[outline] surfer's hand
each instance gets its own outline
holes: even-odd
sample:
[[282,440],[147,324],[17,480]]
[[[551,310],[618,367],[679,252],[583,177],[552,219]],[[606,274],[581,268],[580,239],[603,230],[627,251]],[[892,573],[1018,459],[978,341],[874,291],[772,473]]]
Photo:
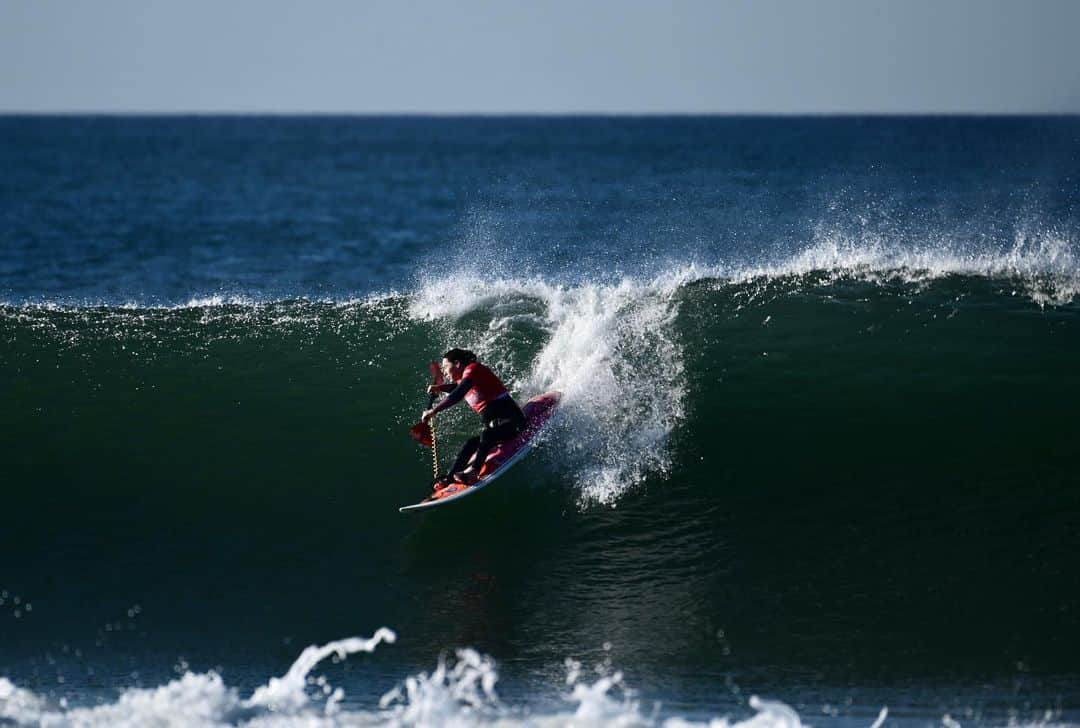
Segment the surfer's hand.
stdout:
[[421,416],[421,422],[428,422],[435,414],[435,409],[428,409],[423,412]]
[[437,385],[430,385],[427,389],[427,394],[433,396],[438,394],[442,392],[441,388]]

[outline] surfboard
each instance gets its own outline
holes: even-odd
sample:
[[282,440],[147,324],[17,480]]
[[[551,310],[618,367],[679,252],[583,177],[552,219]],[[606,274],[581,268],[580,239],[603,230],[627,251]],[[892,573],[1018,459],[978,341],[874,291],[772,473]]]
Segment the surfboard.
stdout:
[[[408,512],[440,507],[473,494],[494,482],[533,449],[539,435],[555,413],[562,396],[561,392],[553,391],[530,398],[521,409],[526,418],[526,425],[522,432],[512,440],[498,445],[489,452],[481,469],[476,483],[467,486],[459,483],[452,483],[417,503],[400,507],[398,512]],[[469,466],[474,463],[470,459]]]

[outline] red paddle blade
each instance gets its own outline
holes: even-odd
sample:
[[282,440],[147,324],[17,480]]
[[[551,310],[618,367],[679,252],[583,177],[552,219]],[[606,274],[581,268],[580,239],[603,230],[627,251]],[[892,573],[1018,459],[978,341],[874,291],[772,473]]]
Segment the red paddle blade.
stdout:
[[[427,447],[432,447],[434,439],[430,425],[424,422],[419,422],[410,429],[410,436],[421,445]],[[437,362],[431,361],[429,364],[429,372],[432,378],[432,385],[440,385],[444,382],[442,370]],[[437,395],[432,395],[429,399],[428,404],[429,409],[433,404]]]
[[433,438],[430,426],[424,422],[419,422],[410,429],[410,436],[420,444],[426,447],[432,447],[433,443]]

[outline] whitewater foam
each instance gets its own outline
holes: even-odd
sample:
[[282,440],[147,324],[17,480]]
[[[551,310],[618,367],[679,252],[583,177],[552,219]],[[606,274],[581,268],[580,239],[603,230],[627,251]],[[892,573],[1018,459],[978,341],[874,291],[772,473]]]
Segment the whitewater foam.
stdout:
[[[532,703],[533,695],[520,704],[506,703],[496,692],[498,673],[494,660],[471,649],[459,649],[451,658],[440,658],[434,670],[410,675],[390,689],[373,706],[344,705],[345,690],[331,686],[325,677],[311,674],[325,657],[373,652],[379,644],[395,642],[395,633],[383,627],[370,638],[351,638],[306,648],[283,677],[270,680],[245,699],[216,672],[185,674],[157,688],[125,688],[114,701],[89,707],[70,707],[67,698],[47,699],[0,676],[0,723],[51,728],[142,728],[146,726],[278,728],[333,728],[341,726],[543,728],[569,726],[584,728],[802,728],[806,725],[797,711],[784,702],[751,696],[748,703],[754,714],[741,720],[722,715],[705,718],[665,714],[659,702],[645,709],[634,691],[625,685],[623,674],[606,664],[596,665],[596,681],[582,680],[581,664],[568,658],[566,687],[555,699]],[[1051,728],[1068,725],[1058,709],[1024,722],[1014,711],[997,723],[979,717],[978,723],[1013,727]],[[826,706],[827,721],[849,726],[861,724],[859,719]],[[908,714],[900,723],[932,724],[931,715]],[[868,728],[882,728],[890,712],[883,706]],[[961,724],[947,712],[939,718],[942,725],[958,728]]]
[[[344,691],[311,674],[319,662],[332,654],[340,656],[373,652],[379,644],[395,642],[395,633],[383,627],[370,639],[352,638],[306,648],[283,677],[273,678],[245,700],[216,673],[188,673],[157,688],[132,688],[124,690],[114,702],[92,707],[68,707],[66,697],[55,703],[0,677],[0,721],[22,726],[101,728],[156,726],[243,726],[254,728],[357,726],[482,726],[521,727],[588,726],[619,728],[659,726],[666,728],[802,728],[798,714],[784,703],[750,697],[750,705],[756,714],[746,720],[733,722],[721,717],[698,723],[679,716],[660,719],[658,706],[646,714],[632,691],[624,686],[622,673],[601,667],[596,682],[582,681],[580,669],[572,668],[567,680],[568,692],[560,696],[567,710],[534,711],[527,705],[508,705],[495,692],[498,676],[494,660],[471,649],[458,650],[453,659],[440,659],[434,671],[409,676],[382,696],[375,707],[343,709]],[[887,712],[883,710],[871,728],[879,728]]]
[[[319,662],[333,654],[342,659],[352,654],[373,652],[379,644],[395,642],[396,636],[392,630],[381,628],[370,638],[349,638],[306,648],[283,677],[271,679],[245,700],[215,672],[197,674],[189,671],[166,685],[151,689],[135,688],[125,690],[114,703],[87,708],[67,708],[67,699],[62,699],[55,705],[29,691],[17,687],[5,678],[0,678],[0,719],[19,725],[109,727],[242,725],[252,726],[339,725],[333,718],[345,693],[331,688],[323,677],[313,679],[308,676]],[[307,691],[312,685],[317,686],[325,701],[320,705]]]

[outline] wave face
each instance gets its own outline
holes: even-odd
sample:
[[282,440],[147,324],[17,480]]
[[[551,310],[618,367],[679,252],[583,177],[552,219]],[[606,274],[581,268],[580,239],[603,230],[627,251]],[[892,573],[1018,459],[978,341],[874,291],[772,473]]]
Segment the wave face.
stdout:
[[[15,171],[1,186],[7,245],[0,252],[0,473],[5,517],[0,549],[0,721],[88,725],[202,713],[206,723],[589,724],[873,724],[885,705],[892,721],[1075,723],[1080,507],[1075,454],[1080,406],[1080,255],[1074,178],[1061,171],[1076,156],[1076,120],[459,120],[50,120],[3,119],[5,159]],[[443,513],[407,518],[395,509],[425,495],[432,462],[406,435],[423,404],[427,361],[453,345],[473,349],[523,398],[556,388],[565,402],[540,448],[493,487]],[[384,624],[402,637],[373,656],[311,666],[346,634],[373,634]],[[438,418],[443,463],[478,424],[462,406]],[[606,702],[617,682],[641,691]],[[497,665],[499,704],[488,700]]]

